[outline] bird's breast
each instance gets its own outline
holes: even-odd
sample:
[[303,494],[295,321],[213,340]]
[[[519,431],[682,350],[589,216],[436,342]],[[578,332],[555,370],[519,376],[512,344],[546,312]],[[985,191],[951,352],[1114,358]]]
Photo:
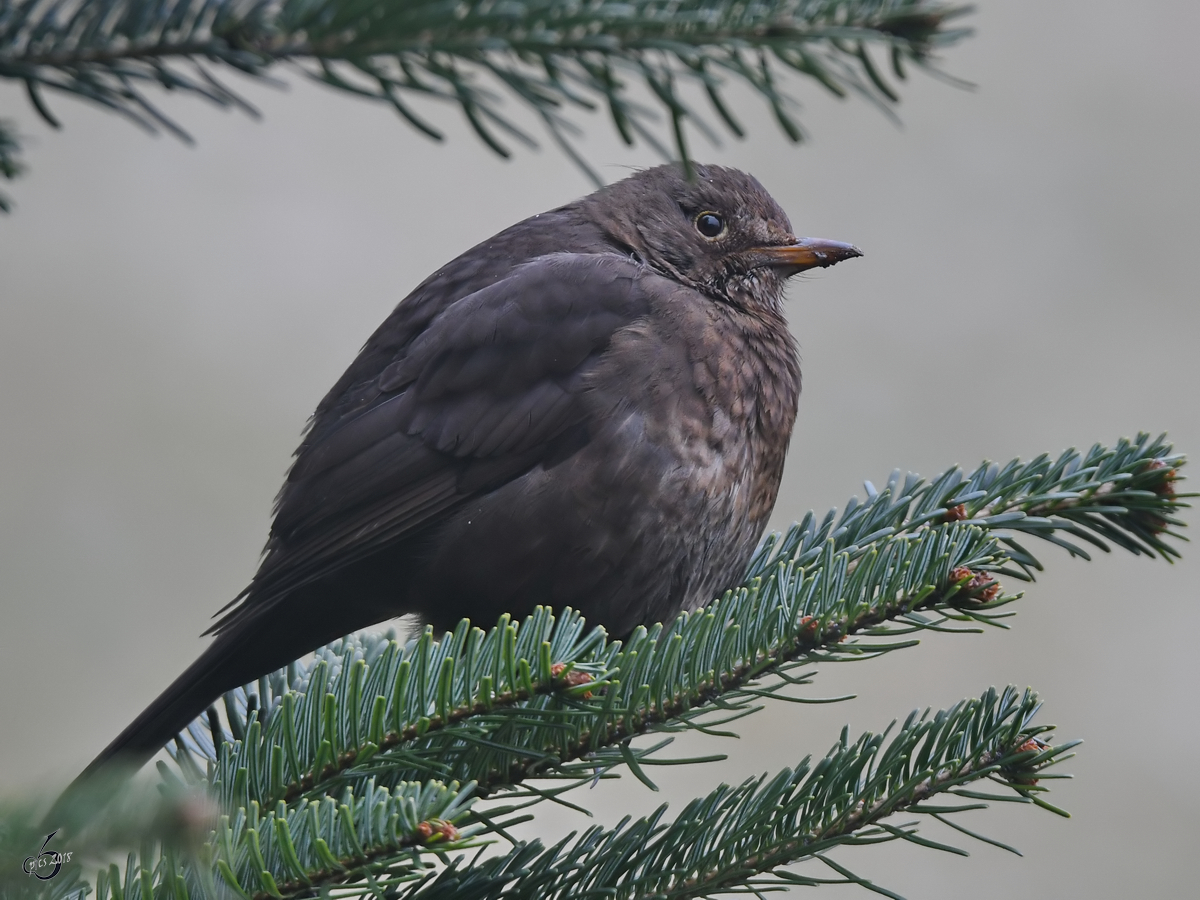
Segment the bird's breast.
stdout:
[[[521,614],[536,602],[575,607],[620,635],[640,623],[663,621],[708,602],[739,581],[773,507],[795,410],[797,379],[788,336],[725,316],[706,298],[662,278],[645,288],[655,300],[648,314],[620,328],[571,388],[587,438],[574,452],[541,465],[463,507],[440,529],[437,553],[429,560],[422,595],[484,597],[493,605],[477,610],[480,621],[504,610]],[[422,611],[436,621],[437,608]]]
[[591,385],[598,418],[613,424],[612,441],[617,444],[642,442],[654,448],[658,462],[654,483],[662,494],[658,502],[696,519],[696,533],[730,545],[733,554],[748,553],[758,539],[774,505],[795,417],[799,390],[799,373],[795,345],[781,317],[756,317],[718,303],[682,286],[660,293],[653,314],[618,331],[596,371]]

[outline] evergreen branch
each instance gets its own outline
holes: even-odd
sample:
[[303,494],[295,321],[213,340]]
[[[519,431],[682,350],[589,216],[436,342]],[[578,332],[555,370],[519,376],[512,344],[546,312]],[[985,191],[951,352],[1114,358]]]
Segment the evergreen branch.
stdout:
[[[230,895],[257,900],[331,892],[394,898],[524,896],[689,897],[832,880],[780,868],[800,860],[818,860],[846,881],[888,894],[826,855],[838,846],[899,840],[961,852],[886,818],[902,811],[936,817],[961,833],[994,843],[949,818],[991,800],[1017,800],[1060,812],[1043,798],[1044,769],[1070,748],[1044,744],[1030,723],[1037,697],[993,692],[934,716],[910,716],[891,743],[870,735],[851,745],[846,734],[825,761],[695,800],[674,823],[663,824],[663,812],[607,832],[597,828],[548,848],[517,842],[507,831],[527,805],[562,795],[625,764],[648,785],[647,765],[694,762],[655,757],[670,740],[635,749],[634,737],[689,728],[712,733],[811,675],[794,669],[817,660],[867,658],[916,643],[896,637],[957,621],[996,625],[1007,602],[993,576],[1030,557],[999,526],[1040,536],[1079,532],[1170,558],[1162,539],[1186,495],[1174,492],[1183,458],[1143,435],[1117,446],[980,470],[968,477],[954,470],[928,484],[894,476],[887,489],[814,527],[811,520],[763,544],[747,583],[699,611],[612,643],[573,612],[538,611],[518,626],[505,619],[487,634],[465,622],[438,642],[429,631],[406,646],[372,636],[347,639],[225,698],[226,724],[214,710],[177,740],[173,755],[179,774],[160,762],[167,795],[180,797],[189,785],[206,786],[223,816],[202,848],[185,852],[166,840],[156,858],[149,847],[98,879],[97,898]],[[487,859],[446,856],[498,835],[511,843],[508,853]],[[1012,789],[1013,796],[979,792],[968,785],[985,778]],[[508,805],[479,810],[473,801],[503,792]],[[949,805],[930,802],[945,793],[958,798]],[[529,783],[557,778],[553,789]],[[431,852],[447,866],[431,869]]]
[[[648,817],[607,830],[596,828],[544,850],[538,842],[515,845],[507,854],[471,863],[445,856],[472,847],[472,834],[456,827],[473,802],[469,786],[404,783],[391,792],[368,782],[358,796],[351,790],[292,808],[282,802],[265,814],[256,803],[220,817],[202,845],[191,849],[166,842],[130,855],[123,872],[115,863],[99,871],[95,900],[159,896],[215,898],[232,894],[247,900],[339,894],[424,898],[668,897],[683,900],[744,887],[757,888],[764,873],[802,884],[813,880],[781,871],[781,867],[815,857],[842,870],[824,855],[839,847],[899,839],[962,853],[919,835],[911,824],[894,826],[883,821],[903,811],[945,817],[985,806],[935,807],[928,801],[986,778],[1014,791],[1010,799],[1047,806],[1038,783],[1074,744],[1051,746],[1040,737],[1053,728],[1031,724],[1039,705],[1037,695],[1007,688],[932,715],[913,711],[889,743],[884,734],[865,734],[852,744],[846,732],[823,760],[730,787],[725,785],[687,805],[673,822],[663,825],[665,805]],[[439,871],[431,869],[431,852],[450,863]]]
[[911,645],[843,644],[847,636],[864,632],[880,635],[882,623],[903,618],[909,629],[925,626],[913,613],[952,607],[983,622],[993,609],[1008,602],[991,581],[970,586],[975,573],[1003,562],[998,543],[977,526],[956,524],[884,539],[852,568],[850,555],[831,546],[811,570],[784,561],[764,582],[730,593],[695,615],[684,615],[668,627],[638,628],[625,645],[606,642],[598,629],[581,639],[583,619],[569,610],[559,619],[542,609],[519,627],[504,621],[486,636],[466,623],[437,643],[428,631],[406,649],[393,642],[374,653],[351,639],[341,645],[342,663],[334,675],[323,658],[290,683],[303,689],[294,695],[283,691],[281,676],[259,686],[270,712],[260,721],[258,698],[228,701],[235,742],[226,742],[215,716],[192,730],[192,741],[180,741],[175,754],[182,770],[200,773],[192,754],[207,760],[208,779],[224,809],[311,796],[372,777],[384,784],[429,777],[475,783],[485,796],[537,777],[582,778],[626,764],[636,770],[653,751],[628,747],[631,738],[654,731],[707,726],[704,720],[718,701],[723,712],[743,712],[782,685],[761,686],[761,680],[814,658],[850,658]]
[[215,709],[188,729],[189,740],[177,739],[173,757],[190,782],[203,779],[196,757],[213,767],[207,777],[224,809],[255,802],[267,807],[279,800],[293,801],[348,769],[363,769],[377,757],[407,761],[416,778],[444,768],[408,750],[413,745],[431,746],[448,733],[450,742],[485,733],[477,721],[523,706],[540,695],[562,692],[566,697],[606,684],[618,647],[607,644],[602,629],[587,630],[583,618],[567,609],[557,621],[549,610],[539,609],[519,627],[505,618],[486,634],[466,621],[438,642],[429,630],[405,647],[377,635],[354,636],[319,650],[312,664],[297,663],[258,681],[258,693],[237,690],[225,695],[225,710],[232,740],[228,740]]
[[452,4],[431,0],[13,0],[0,6],[0,76],[25,83],[31,104],[46,121],[58,126],[41,93],[42,89],[75,95],[119,113],[149,130],[165,129],[187,140],[185,131],[150,103],[139,88],[152,84],[194,95],[216,105],[250,107],[203,65],[226,66],[263,80],[277,63],[292,63],[327,85],[385,102],[422,133],[439,140],[440,132],[423,122],[402,97],[423,97],[458,105],[479,137],[498,154],[508,155],[493,126],[528,144],[532,140],[501,113],[502,97],[485,87],[494,84],[544,122],[554,139],[576,155],[564,135],[572,125],[562,112],[608,106],[622,139],[658,144],[655,112],[629,100],[630,84],[642,83],[669,118],[675,154],[686,161],[685,122],[708,132],[708,126],[683,98],[681,85],[698,87],[731,133],[742,134],[722,94],[729,78],[750,84],[764,98],[793,142],[803,137],[790,112],[796,102],[781,88],[777,67],[812,78],[840,97],[854,91],[887,109],[898,96],[872,61],[866,45],[882,46],[891,56],[899,78],[901,59],[928,69],[933,53],[970,33],[951,24],[970,9],[930,0],[765,0],[757,3],[711,0],[524,0],[496,3],[479,0]]
[[948,521],[969,521],[995,532],[1021,570],[1008,573],[1032,581],[1032,570],[1043,568],[1035,556],[1016,541],[1011,532],[1040,537],[1064,547],[1073,555],[1091,559],[1083,548],[1061,536],[1065,534],[1108,551],[1105,539],[1136,554],[1159,555],[1168,560],[1180,554],[1165,538],[1187,539],[1171,528],[1184,526],[1175,514],[1190,505],[1182,500],[1196,495],[1175,492],[1185,458],[1175,452],[1164,434],[1154,439],[1142,432],[1133,440],[1121,438],[1113,448],[1096,444],[1085,454],[1070,448],[1053,461],[1047,453],[1025,463],[1015,459],[1003,467],[986,461],[968,476],[956,467],[928,482],[913,474],[902,477],[896,469],[881,492],[866,482],[867,500],[852,499],[839,518],[833,509],[818,523],[812,513],[782,536],[774,533],[762,543],[748,567],[747,580],[762,576],[780,559],[792,559],[807,566],[821,554],[827,541],[857,557],[883,536],[914,531]]
[[[0,119],[0,178],[11,180],[15,179],[24,171],[24,167],[18,158],[21,151],[21,147],[15,131],[15,126],[11,121]],[[11,202],[4,193],[0,193],[0,212],[9,212],[11,208]]]
[[357,883],[356,894],[362,894],[365,880],[376,894],[425,877],[432,861],[428,857],[472,847],[471,828],[460,832],[454,823],[462,819],[473,801],[470,786],[444,785],[433,781],[422,784],[402,784],[390,791],[367,783],[358,796],[348,787],[337,799],[328,796],[316,802],[303,802],[291,809],[282,802],[272,811],[263,813],[256,802],[220,817],[205,844],[188,853],[165,843],[157,854],[144,847],[139,858],[131,853],[123,874],[115,863],[100,871],[96,881],[96,900],[151,897],[142,886],[156,885],[162,896],[215,898],[232,894],[245,900],[311,895],[318,887],[326,891],[343,883]]
[[[189,759],[194,751],[213,768],[209,775],[226,809],[256,801],[265,806],[372,778],[386,784],[428,777],[477,783],[485,796],[537,777],[584,778],[626,763],[637,773],[654,749],[632,749],[630,738],[655,731],[712,730],[714,714],[746,715],[760,698],[775,698],[794,667],[810,661],[863,658],[912,645],[912,641],[880,643],[910,631],[941,630],[948,620],[997,625],[1007,602],[990,573],[1033,559],[1023,548],[1016,552],[978,526],[1020,526],[1052,503],[1057,517],[1093,514],[1102,495],[1111,527],[1131,528],[1165,520],[1183,503],[1173,490],[1182,460],[1162,441],[1143,437],[1110,450],[1096,447],[1085,456],[1069,451],[1053,464],[1045,457],[999,469],[985,465],[968,479],[955,469],[926,486],[911,476],[895,500],[889,498],[899,480],[849,510],[836,525],[832,512],[818,530],[810,517],[782,540],[768,541],[751,569],[764,572],[701,612],[633,635],[625,646],[607,643],[599,630],[584,635],[584,621],[568,610],[558,622],[543,609],[519,628],[506,621],[487,635],[466,623],[439,643],[428,632],[413,645],[347,642],[302,671],[260,680],[259,694],[228,694],[226,702],[234,743],[227,743],[215,714],[178,747],[177,761],[198,780],[201,768]],[[1075,520],[1036,517],[1064,529]],[[867,643],[841,643],[853,634],[866,635]]]
[[717,790],[688,804],[674,821],[664,825],[665,805],[645,819],[626,820],[613,830],[594,828],[545,850],[537,842],[515,846],[509,853],[466,867],[458,860],[439,874],[401,890],[402,900],[496,897],[548,899],[604,896],[616,900],[651,897],[685,900],[733,890],[765,887],[759,876],[769,875],[794,885],[822,881],[780,871],[780,867],[813,858],[829,863],[850,881],[864,882],[823,855],[838,847],[900,839],[953,852],[964,852],[920,836],[912,825],[892,826],[882,821],[903,811],[926,813],[929,800],[986,777],[1012,790],[1019,801],[1033,802],[1046,768],[1063,758],[1074,743],[1050,747],[1037,736],[1052,729],[1030,725],[1039,704],[1036,694],[1008,689],[999,695],[993,690],[935,715],[913,713],[889,744],[885,734],[866,734],[851,745],[844,730],[840,743],[814,767],[806,760],[795,769]]

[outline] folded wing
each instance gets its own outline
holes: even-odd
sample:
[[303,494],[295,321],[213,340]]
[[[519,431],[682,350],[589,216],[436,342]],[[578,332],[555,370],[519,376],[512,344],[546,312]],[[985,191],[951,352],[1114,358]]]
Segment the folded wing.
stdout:
[[588,441],[588,407],[584,399],[589,373],[617,331],[647,314],[647,299],[639,288],[640,264],[618,255],[554,254],[523,263],[501,279],[448,305],[371,377],[347,388],[345,401],[328,404],[300,451],[281,492],[270,539],[259,572],[233,608],[210,630],[220,632],[261,607],[284,599],[289,592],[332,574],[436,524],[446,514],[470,498],[495,489],[535,467],[572,453]]

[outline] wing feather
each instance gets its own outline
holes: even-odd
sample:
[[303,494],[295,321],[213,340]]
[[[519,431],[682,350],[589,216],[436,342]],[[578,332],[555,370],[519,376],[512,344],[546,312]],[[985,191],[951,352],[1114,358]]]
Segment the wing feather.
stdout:
[[236,606],[213,629],[222,630],[251,608],[284,599],[290,591],[332,574],[430,527],[471,496],[495,489],[543,461],[574,451],[586,441],[588,407],[584,397],[587,372],[607,349],[615,332],[647,314],[647,300],[637,284],[643,268],[631,259],[615,255],[554,254],[517,265],[502,279],[445,305],[408,342],[376,362],[376,374],[347,385],[342,398],[326,398],[280,494],[271,536],[258,572]]

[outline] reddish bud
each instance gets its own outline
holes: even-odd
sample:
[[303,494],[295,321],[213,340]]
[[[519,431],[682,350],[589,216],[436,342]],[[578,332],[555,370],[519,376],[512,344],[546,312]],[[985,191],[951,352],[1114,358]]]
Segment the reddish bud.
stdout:
[[[1031,737],[1016,748],[1016,752],[1040,752],[1046,749],[1049,745],[1035,737]],[[1026,774],[1020,774],[1012,776],[1011,780],[1013,784],[1034,785],[1039,784],[1039,779]]]
[[422,842],[429,843],[436,838],[440,838],[446,841],[454,841],[459,839],[460,834],[453,824],[444,820],[434,819],[419,823],[415,832]]
[[1150,460],[1146,467],[1147,471],[1152,471],[1164,469],[1168,469],[1164,476],[1163,480],[1151,488],[1155,493],[1165,497],[1174,497],[1175,491],[1174,483],[1178,477],[1176,470],[1168,467],[1168,464],[1158,459]]
[[960,521],[967,518],[967,512],[964,504],[960,504],[947,508],[943,516],[943,521],[950,522]]
[[966,581],[963,590],[973,599],[979,602],[990,602],[1000,595],[1001,585],[987,572],[977,572],[966,567],[956,567],[950,574],[950,580],[956,584]]
[[[563,677],[564,672],[567,668],[566,664],[560,662],[552,665],[551,670],[552,676],[557,677],[562,676],[565,683],[568,687],[574,687],[584,684],[591,683],[595,679],[589,674],[574,670],[568,671]],[[583,699],[589,699],[593,696],[591,691],[587,691],[582,694]]]

